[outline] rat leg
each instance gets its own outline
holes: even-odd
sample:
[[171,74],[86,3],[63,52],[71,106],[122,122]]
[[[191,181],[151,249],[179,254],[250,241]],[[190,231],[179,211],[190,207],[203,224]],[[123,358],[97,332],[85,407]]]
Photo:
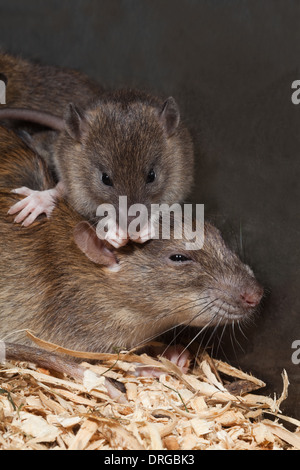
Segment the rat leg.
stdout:
[[32,224],[40,214],[45,213],[49,218],[54,208],[57,200],[63,196],[64,192],[64,186],[60,181],[55,187],[48,190],[40,191],[32,190],[26,187],[23,187],[12,190],[13,193],[20,194],[26,196],[25,198],[15,204],[9,209],[8,214],[12,215],[18,212],[20,213],[15,217],[14,222],[18,223],[22,222],[22,225],[26,227]]

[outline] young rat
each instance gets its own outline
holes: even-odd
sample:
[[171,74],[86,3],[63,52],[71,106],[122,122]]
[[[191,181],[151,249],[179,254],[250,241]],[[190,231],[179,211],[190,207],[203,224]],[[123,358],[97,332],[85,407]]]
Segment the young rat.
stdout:
[[152,240],[144,244],[129,244],[116,251],[97,238],[95,230],[62,200],[58,203],[49,220],[38,220],[25,230],[12,222],[7,210],[18,197],[10,192],[17,185],[28,184],[36,190],[46,190],[52,183],[44,162],[34,154],[10,130],[2,129],[0,135],[0,229],[1,233],[0,286],[0,338],[4,339],[8,334],[10,341],[22,340],[23,334],[17,333],[23,329],[31,329],[42,339],[54,342],[68,348],[90,351],[111,351],[115,348],[131,348],[177,325],[189,325],[201,328],[243,321],[253,314],[261,299],[263,292],[252,272],[225,244],[218,230],[206,222],[204,244],[202,250],[186,251],[186,239]]
[[[89,84],[88,80],[65,70],[51,68],[37,65],[5,55],[0,55],[0,69],[7,77],[7,106],[28,108],[51,113],[64,120],[63,128],[57,137],[52,133],[51,138],[50,152],[59,183],[52,191],[38,193],[26,187],[19,188],[14,191],[27,197],[10,208],[10,214],[19,213],[14,220],[28,227],[40,213],[45,212],[49,217],[58,198],[65,196],[76,211],[89,220],[95,219],[98,206],[109,203],[113,205],[119,218],[119,196],[127,196],[127,207],[141,203],[149,209],[151,204],[182,202],[190,192],[193,180],[193,147],[190,134],[181,121],[179,109],[174,99],[170,97],[165,101],[141,91],[133,90],[120,90],[113,92],[104,92]],[[117,248],[127,242],[128,234],[118,228],[109,241]],[[140,228],[140,242],[149,239],[149,222]],[[50,80],[55,82],[57,86],[50,86]],[[63,88],[59,89],[62,82],[61,73],[64,81]]]

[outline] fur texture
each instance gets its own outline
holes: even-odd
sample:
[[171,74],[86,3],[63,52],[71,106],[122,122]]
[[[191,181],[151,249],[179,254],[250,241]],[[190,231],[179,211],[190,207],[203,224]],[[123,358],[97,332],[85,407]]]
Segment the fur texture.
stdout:
[[[208,223],[205,227],[205,241],[203,249],[191,252],[185,251],[185,240],[153,240],[142,245],[129,244],[116,253],[120,266],[118,272],[111,272],[101,265],[93,263],[78,249],[73,236],[74,227],[83,219],[61,200],[50,219],[42,218],[26,229],[12,223],[11,217],[7,215],[8,209],[18,198],[9,191],[17,185],[27,184],[41,190],[50,187],[52,182],[44,163],[25,146],[12,131],[0,128],[0,211],[1,253],[0,264],[0,338],[5,339],[9,334],[9,341],[24,342],[24,333],[17,332],[23,329],[33,330],[37,336],[69,348],[97,351],[110,351],[115,347],[130,348],[147,339],[179,324],[189,324],[200,327],[248,318],[255,311],[241,302],[240,293],[247,290],[261,297],[262,290],[255,279],[251,270],[240,261],[226,246],[218,230]],[[173,262],[170,257],[175,254],[182,254],[190,258],[188,262]]]

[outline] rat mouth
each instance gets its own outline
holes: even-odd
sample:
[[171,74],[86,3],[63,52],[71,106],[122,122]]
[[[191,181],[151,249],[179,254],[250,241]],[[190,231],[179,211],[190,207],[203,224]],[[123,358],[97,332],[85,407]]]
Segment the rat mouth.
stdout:
[[243,322],[249,320],[253,316],[257,309],[251,306],[246,307],[236,304],[232,303],[227,300],[221,300],[216,298],[212,298],[207,300],[205,304],[202,305],[202,308],[189,324],[192,326],[204,327],[204,325],[209,326],[223,325],[232,323],[237,322]]
[[238,286],[226,284],[211,288],[209,291],[207,301],[210,307],[208,307],[208,311],[212,319],[211,324],[222,324],[245,321],[254,315],[260,304],[263,294],[263,288],[257,283],[252,281],[252,283],[243,284]]
[[251,312],[237,312],[235,313],[225,312],[222,319],[221,320],[220,325],[222,325],[227,322],[227,323],[230,322],[230,323],[238,321],[244,321],[251,316],[254,312],[255,311]]
[[240,306],[229,303],[225,301],[222,301],[219,306],[215,305],[212,313],[215,318],[216,322],[222,325],[229,322],[230,323],[237,321],[244,321],[252,316],[257,309],[254,307],[250,307],[244,308]]

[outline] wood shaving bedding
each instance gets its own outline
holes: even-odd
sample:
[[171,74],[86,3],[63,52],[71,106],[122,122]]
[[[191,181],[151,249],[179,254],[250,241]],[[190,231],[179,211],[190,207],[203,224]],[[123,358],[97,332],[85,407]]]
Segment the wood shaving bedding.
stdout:
[[[197,365],[185,375],[166,359],[156,360],[144,354],[140,356],[127,354],[103,354],[101,362],[97,365],[86,362],[81,364],[98,379],[93,383],[89,378],[86,383],[37,368],[34,364],[11,362],[0,366],[0,450],[50,450],[207,450],[211,449],[258,450],[300,449],[300,421],[282,414],[279,407],[288,396],[288,375],[283,371],[283,392],[279,398],[257,394],[256,390],[265,386],[261,380],[218,360],[211,359],[206,352],[197,361]],[[133,372],[137,361],[144,365],[161,367],[163,372],[159,378],[149,377],[136,377]],[[104,375],[123,384],[125,393],[120,393],[122,400],[109,398],[104,382]],[[289,430],[284,426],[289,422]]]

